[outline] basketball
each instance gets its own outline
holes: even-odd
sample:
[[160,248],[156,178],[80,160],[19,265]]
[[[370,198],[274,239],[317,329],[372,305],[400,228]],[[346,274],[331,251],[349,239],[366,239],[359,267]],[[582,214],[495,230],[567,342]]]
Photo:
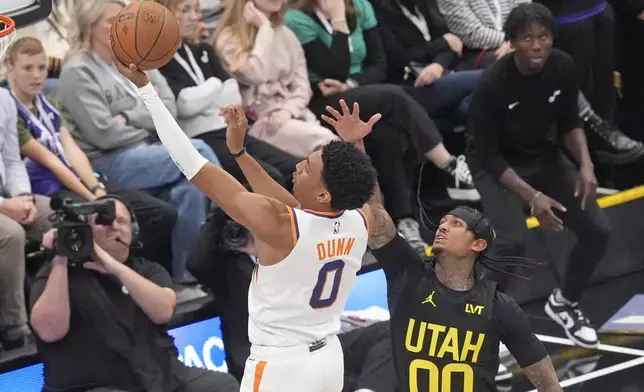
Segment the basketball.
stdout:
[[180,43],[180,35],[179,24],[172,12],[163,6],[155,2],[147,0],[140,0],[132,3],[122,9],[114,20],[111,29],[111,45],[116,58],[126,65],[133,63],[143,70],[157,69],[168,63],[172,58]]

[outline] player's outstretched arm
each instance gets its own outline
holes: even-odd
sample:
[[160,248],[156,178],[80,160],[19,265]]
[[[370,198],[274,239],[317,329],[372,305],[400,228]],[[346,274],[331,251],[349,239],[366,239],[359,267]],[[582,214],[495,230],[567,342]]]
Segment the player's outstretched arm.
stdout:
[[221,109],[220,115],[225,118],[227,124],[226,137],[227,146],[249,183],[253,192],[276,199],[293,208],[300,208],[300,205],[293,195],[271,177],[264,169],[244,148],[244,141],[248,126],[247,118],[243,109],[240,105],[230,105]]
[[285,235],[286,230],[290,230],[290,216],[287,206],[276,200],[260,195],[248,192],[245,187],[223,169],[211,163],[198,152],[161,100],[144,72],[139,71],[132,63],[128,68],[114,58],[114,62],[121,73],[133,82],[139,89],[139,94],[151,115],[159,138],[177,166],[186,177],[224,210],[231,218],[244,226],[260,240],[268,242],[273,241],[280,245],[290,235]]
[[525,367],[523,370],[526,376],[534,386],[538,392],[562,392],[563,390],[559,382],[551,360],[548,355],[538,362],[532,365]]
[[[366,154],[363,138],[370,133],[376,122],[380,120],[381,114],[374,114],[366,124],[359,119],[359,104],[354,102],[352,114],[344,100],[340,100],[340,105],[343,113],[341,114],[330,106],[325,108],[334,118],[322,114],[321,118],[335,128],[341,138],[344,140],[351,143],[362,152]],[[396,235],[397,231],[393,221],[385,209],[382,201],[381,192],[377,181],[371,198],[363,208],[366,215],[369,220],[370,232],[368,246],[372,249],[378,249],[389,243]]]

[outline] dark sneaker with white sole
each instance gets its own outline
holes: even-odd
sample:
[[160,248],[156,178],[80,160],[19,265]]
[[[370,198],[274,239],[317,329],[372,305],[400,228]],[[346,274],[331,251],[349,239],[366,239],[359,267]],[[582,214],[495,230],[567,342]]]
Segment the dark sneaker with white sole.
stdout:
[[475,189],[470,170],[466,162],[466,156],[462,155],[457,157],[452,169],[447,172],[452,177],[451,180],[452,184],[448,185],[446,189],[450,199],[464,201],[480,201],[480,196],[477,190]]
[[578,303],[565,303],[557,301],[555,295],[557,288],[549,297],[544,309],[546,314],[559,325],[563,327],[567,337],[575,344],[581,347],[591,349],[597,348],[599,344],[597,334],[595,329],[579,308]]

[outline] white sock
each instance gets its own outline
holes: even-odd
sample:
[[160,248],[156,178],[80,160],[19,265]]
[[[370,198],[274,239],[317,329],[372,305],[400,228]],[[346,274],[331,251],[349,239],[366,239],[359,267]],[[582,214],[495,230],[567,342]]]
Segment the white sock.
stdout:
[[370,389],[363,388],[355,391],[356,392],[376,392]]

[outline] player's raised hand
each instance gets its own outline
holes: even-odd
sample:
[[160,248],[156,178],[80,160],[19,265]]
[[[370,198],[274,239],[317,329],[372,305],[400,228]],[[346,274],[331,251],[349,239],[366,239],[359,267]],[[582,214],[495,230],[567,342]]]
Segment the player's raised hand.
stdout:
[[342,114],[330,106],[326,106],[326,110],[331,114],[332,118],[323,114],[321,118],[335,129],[339,136],[344,140],[351,143],[362,140],[364,137],[370,133],[373,127],[382,117],[379,113],[373,115],[366,123],[361,120],[359,116],[359,105],[357,102],[353,104],[353,114],[349,109],[345,101],[342,99],[339,101],[342,112]]
[[141,88],[145,86],[149,83],[149,79],[146,73],[138,69],[136,65],[134,64],[125,65],[118,59],[112,50],[110,50],[111,55],[113,63],[120,73],[124,75],[127,78],[139,88]]
[[248,121],[243,108],[239,105],[231,105],[220,108],[220,115],[224,118],[227,125],[228,125],[226,133],[226,142],[230,152],[234,154],[240,152],[244,147],[244,140],[248,126]]

